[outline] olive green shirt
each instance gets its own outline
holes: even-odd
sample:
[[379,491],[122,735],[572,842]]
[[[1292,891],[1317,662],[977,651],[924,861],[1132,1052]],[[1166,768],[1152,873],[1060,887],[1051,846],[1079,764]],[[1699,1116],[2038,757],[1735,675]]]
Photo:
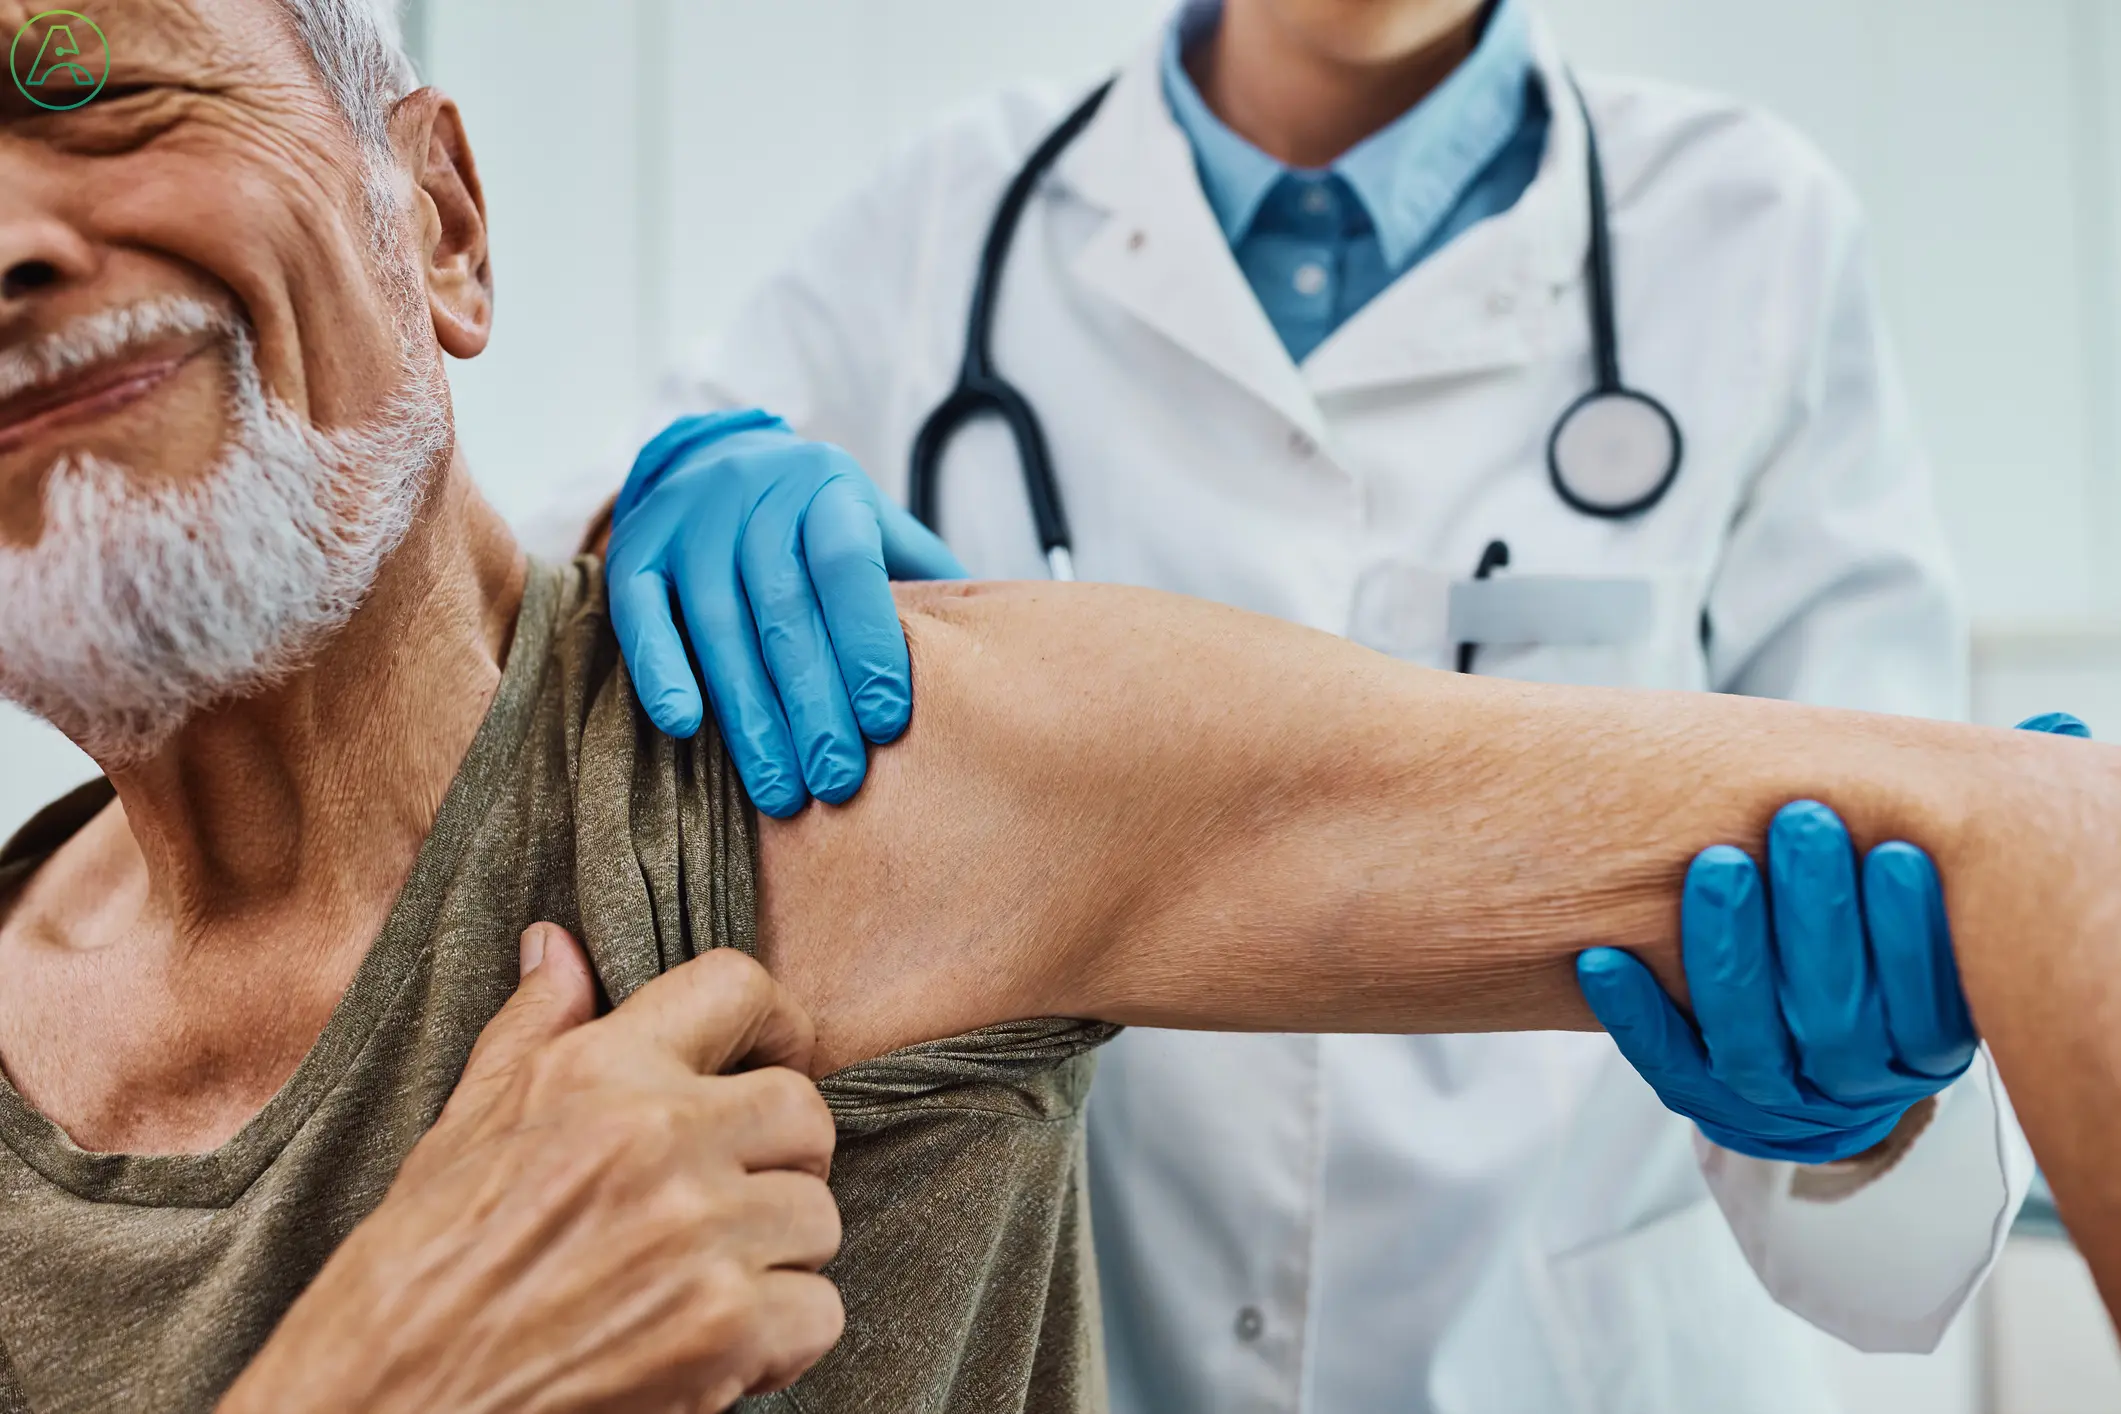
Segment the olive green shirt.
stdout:
[[[0,1414],[210,1410],[338,1244],[378,1203],[414,1142],[436,1121],[478,1034],[517,985],[516,938],[530,923],[549,918],[582,936],[612,1002],[712,947],[753,948],[757,918],[755,818],[712,729],[690,743],[661,737],[634,702],[604,610],[601,566],[585,559],[563,569],[534,565],[501,685],[393,911],[327,1026],[290,1081],[232,1141],[205,1156],[133,1156],[86,1153],[0,1081]],[[831,1185],[844,1213],[845,1245],[832,1267],[849,1316],[843,1341],[791,1391],[745,1403],[748,1411],[1083,1414],[1104,1407],[1082,1159],[1081,1111],[1097,1046],[1113,1029],[1074,1021],[1016,1023],[856,1065],[822,1084],[840,1129]],[[112,797],[101,781],[48,808],[0,854],[0,903]]]

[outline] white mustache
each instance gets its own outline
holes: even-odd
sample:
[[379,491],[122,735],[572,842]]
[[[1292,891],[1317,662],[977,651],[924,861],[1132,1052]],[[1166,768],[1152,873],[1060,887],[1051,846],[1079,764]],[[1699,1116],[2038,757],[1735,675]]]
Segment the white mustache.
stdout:
[[0,350],[0,401],[33,392],[83,370],[121,357],[137,348],[160,339],[201,334],[233,335],[241,330],[235,320],[217,308],[191,297],[174,296],[150,300],[82,317],[62,329],[16,349]]

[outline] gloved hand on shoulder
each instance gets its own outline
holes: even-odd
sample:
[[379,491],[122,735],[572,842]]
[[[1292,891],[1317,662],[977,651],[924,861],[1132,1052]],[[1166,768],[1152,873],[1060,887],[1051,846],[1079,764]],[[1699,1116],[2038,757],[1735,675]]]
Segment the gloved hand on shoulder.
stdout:
[[889,743],[906,730],[912,707],[911,665],[889,580],[963,578],[964,570],[944,544],[902,509],[886,501],[852,458],[836,447],[802,439],[769,413],[751,411],[680,418],[642,451],[615,506],[606,575],[614,627],[638,696],[658,728],[681,739],[697,733],[710,703],[733,760],[757,808],[777,818],[797,814],[812,796],[836,805],[854,796],[866,776],[867,743]]

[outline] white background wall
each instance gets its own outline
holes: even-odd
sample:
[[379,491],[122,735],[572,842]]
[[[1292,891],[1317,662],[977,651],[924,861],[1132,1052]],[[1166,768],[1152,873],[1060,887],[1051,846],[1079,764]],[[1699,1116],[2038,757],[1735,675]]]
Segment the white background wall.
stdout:
[[[1757,98],[1807,130],[1851,176],[1874,216],[1878,267],[1980,626],[1977,713],[1994,722],[2059,704],[2121,732],[2121,101],[2121,11],[2100,0],[1544,0],[1581,65],[1649,73]],[[651,374],[670,352],[712,325],[836,195],[939,113],[1013,76],[1085,77],[1109,68],[1151,33],[1163,0],[424,0],[419,27],[431,75],[462,101],[483,167],[493,218],[501,322],[494,351],[455,376],[461,426],[482,482],[506,513],[525,517],[615,453]],[[1976,1407],[1976,1342],[1969,1336],[1943,1361],[1852,1369],[1858,1407],[1943,1413]],[[79,755],[41,729],[0,711],[0,833],[89,768]],[[2022,1302],[2011,1332],[2064,1329]],[[2061,1414],[2064,1403],[2024,1394],[2007,1414]],[[2073,1379],[2084,1408],[2121,1406]],[[2049,1266],[2018,1286],[2049,1290]]]

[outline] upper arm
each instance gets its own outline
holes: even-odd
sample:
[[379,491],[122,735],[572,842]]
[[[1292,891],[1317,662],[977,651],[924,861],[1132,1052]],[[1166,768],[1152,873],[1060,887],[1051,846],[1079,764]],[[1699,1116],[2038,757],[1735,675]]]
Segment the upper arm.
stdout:
[[[1058,1015],[1129,1024],[1272,1030],[1467,1030],[1497,1022],[1554,1027],[1588,1020],[1566,960],[1588,935],[1512,845],[1508,808],[1565,821],[1597,798],[1568,790],[1552,808],[1489,778],[1540,746],[1520,732],[1498,759],[1488,738],[1498,702],[1523,690],[1421,671],[1311,630],[1197,600],[1113,586],[937,584],[899,588],[917,682],[913,721],[903,740],[874,754],[868,786],[846,807],[813,807],[791,822],[761,821],[761,938],[764,961],[813,1012],[824,1067],[1007,1020]],[[1670,896],[1663,887],[1632,894],[1637,929],[1662,927]],[[1632,853],[1620,847],[1608,859],[1624,872]]]
[[764,961],[814,1011],[827,1067],[990,1023],[1065,1010],[1066,983],[1123,895],[1156,871],[1154,861],[1113,848],[1121,785],[1109,772],[1118,745],[1101,734],[1098,715],[1071,711],[1071,695],[1094,687],[1113,665],[1088,661],[1094,642],[1066,612],[1029,637],[1018,630],[1037,617],[1038,586],[906,585],[898,590],[918,685],[912,724],[897,744],[875,750],[866,787],[844,807],[814,806],[792,821],[761,820],[761,938]]
[[1272,650],[1284,703],[1321,645],[1335,640],[1212,605],[1113,587],[934,584],[899,587],[916,676],[916,711],[904,739],[874,754],[866,788],[845,807],[814,807],[792,822],[761,821],[761,937],[765,961],[813,1009],[828,1062],[840,1062],[1005,1020],[1053,1014],[1140,1022],[1156,969],[1256,945],[1228,923],[1263,877],[1245,878],[1249,842],[1271,834],[1282,811],[1319,798],[1300,779],[1317,761],[1277,747],[1294,722],[1256,704],[1259,686],[1230,680],[1232,659]]

